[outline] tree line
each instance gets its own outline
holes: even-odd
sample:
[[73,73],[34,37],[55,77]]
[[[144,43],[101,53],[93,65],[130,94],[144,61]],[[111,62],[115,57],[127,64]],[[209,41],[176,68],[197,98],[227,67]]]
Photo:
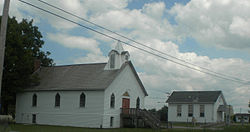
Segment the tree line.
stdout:
[[[5,55],[3,70],[2,87],[2,108],[0,112],[3,114],[13,114],[15,110],[16,94],[17,92],[21,92],[24,89],[34,84],[39,83],[39,77],[35,74],[33,74],[34,70],[34,65],[35,61],[39,60],[42,66],[50,66],[54,65],[53,61],[54,60],[48,57],[51,53],[47,51],[47,52],[42,51],[41,49],[44,44],[41,33],[38,29],[38,27],[33,25],[33,20],[22,19],[19,23],[16,18],[12,17],[13,18],[8,18],[7,30],[6,34]],[[2,18],[0,15],[0,20]]]

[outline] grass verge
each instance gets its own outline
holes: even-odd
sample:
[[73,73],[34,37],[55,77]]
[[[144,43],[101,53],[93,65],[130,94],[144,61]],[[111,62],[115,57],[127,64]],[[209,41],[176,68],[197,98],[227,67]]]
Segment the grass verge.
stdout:
[[250,125],[246,125],[242,126],[238,125],[234,126],[226,127],[222,130],[218,130],[200,129],[161,129],[157,130],[146,128],[125,128],[107,129],[98,129],[84,128],[76,127],[58,126],[39,125],[34,125],[16,124],[10,124],[12,125],[8,125],[4,131],[4,125],[0,125],[0,131],[3,132],[15,131],[16,132],[250,132]]

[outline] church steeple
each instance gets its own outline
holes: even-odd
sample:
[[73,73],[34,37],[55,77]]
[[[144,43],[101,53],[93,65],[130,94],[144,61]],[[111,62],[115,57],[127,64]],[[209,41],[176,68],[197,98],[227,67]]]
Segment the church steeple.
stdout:
[[118,41],[116,47],[115,45],[115,49],[120,55],[124,50],[120,41]]
[[110,51],[108,57],[109,55],[109,60],[104,69],[107,70],[111,70],[120,69],[123,63],[124,63],[129,60],[129,58],[130,56],[128,51],[124,51],[124,50],[120,41],[118,41],[115,47],[115,49],[113,49]]

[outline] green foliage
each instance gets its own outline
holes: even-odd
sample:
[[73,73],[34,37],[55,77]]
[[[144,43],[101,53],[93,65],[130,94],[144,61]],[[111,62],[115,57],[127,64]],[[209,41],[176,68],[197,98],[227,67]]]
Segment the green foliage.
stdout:
[[158,113],[157,112],[157,111],[154,107],[153,109],[149,109],[148,111],[154,114]]
[[24,19],[20,22],[17,21],[15,17],[8,19],[7,33],[6,38],[5,52],[4,69],[3,73],[2,94],[2,101],[4,109],[4,113],[7,114],[8,110],[8,105],[15,105],[15,94],[20,91],[24,88],[29,86],[33,83],[37,83],[38,79],[36,75],[31,75],[34,71],[34,60],[40,60],[42,66],[52,66],[54,61],[50,58],[48,58],[49,52],[44,52],[40,50],[44,44],[44,42],[42,39],[42,35],[36,26],[33,26],[33,20],[29,21]]
[[167,106],[163,106],[162,108],[157,111],[155,108],[148,110],[149,112],[155,115],[162,121],[167,121],[168,111],[168,107]]
[[165,106],[163,107],[159,110],[157,112],[159,116],[161,121],[167,121],[168,112],[168,108],[169,107]]

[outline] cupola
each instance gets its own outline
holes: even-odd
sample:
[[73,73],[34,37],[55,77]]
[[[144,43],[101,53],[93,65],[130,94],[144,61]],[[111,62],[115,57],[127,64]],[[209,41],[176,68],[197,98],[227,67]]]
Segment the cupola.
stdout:
[[129,60],[130,55],[128,51],[124,51],[124,50],[120,41],[118,41],[115,47],[115,49],[112,49],[109,53],[108,55],[109,57],[108,63],[106,65],[104,69],[107,70],[111,70],[120,69],[123,64],[127,61]]

